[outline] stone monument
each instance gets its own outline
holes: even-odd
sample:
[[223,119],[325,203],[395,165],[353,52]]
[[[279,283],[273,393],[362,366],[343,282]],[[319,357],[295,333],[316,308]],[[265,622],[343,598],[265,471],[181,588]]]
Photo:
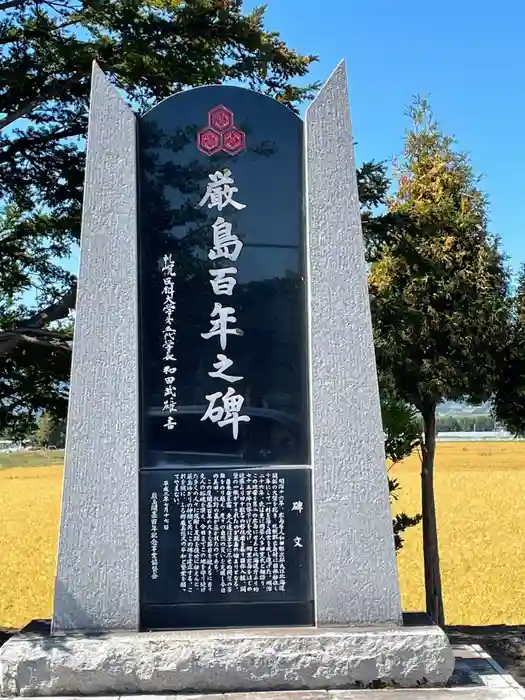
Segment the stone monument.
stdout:
[[51,634],[25,632],[5,644],[0,653],[2,695],[62,695],[346,688],[358,683],[443,684],[453,672],[453,655],[444,632],[429,624],[410,625],[402,616],[392,529],[345,70],[340,63],[307,111],[304,121],[284,105],[258,93],[234,86],[208,86],[175,94],[137,120],[96,64],[93,69],[77,306],[58,561]]

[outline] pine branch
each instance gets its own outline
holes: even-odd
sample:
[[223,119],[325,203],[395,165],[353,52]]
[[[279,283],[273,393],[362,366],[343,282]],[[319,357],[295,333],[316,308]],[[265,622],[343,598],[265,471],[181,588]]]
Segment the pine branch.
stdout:
[[67,317],[71,309],[73,309],[76,301],[77,285],[75,281],[71,287],[61,299],[35,314],[22,324],[23,327],[41,328],[51,322],[63,319]]
[[58,349],[70,351],[70,337],[58,331],[49,331],[42,328],[47,324],[67,317],[70,311],[74,307],[76,299],[76,281],[61,299],[38,312],[21,324],[19,328],[0,332],[0,356],[13,351],[17,346],[23,342],[40,345],[49,349]]
[[22,5],[27,1],[25,0],[6,0],[6,2],[4,2],[0,3],[0,11],[5,10]]
[[77,72],[74,76],[63,82],[56,81],[39,95],[33,99],[28,101],[0,120],[0,131],[22,117],[27,117],[37,106],[50,100],[56,99],[66,92],[68,88],[76,84],[81,80],[89,76],[87,73]]
[[41,134],[37,133],[23,136],[9,143],[4,144],[4,148],[0,153],[0,162],[7,162],[20,152],[25,151],[29,148],[37,148],[46,144],[66,138],[76,137],[84,134],[85,130],[83,125],[78,124],[67,128],[57,130],[56,132]]
[[42,99],[43,98],[39,97],[29,101],[0,120],[0,131],[20,118],[27,115],[37,106],[41,103]]

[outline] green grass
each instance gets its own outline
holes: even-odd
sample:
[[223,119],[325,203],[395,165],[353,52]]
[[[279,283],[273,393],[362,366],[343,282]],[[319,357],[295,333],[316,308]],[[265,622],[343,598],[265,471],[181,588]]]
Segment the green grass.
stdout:
[[55,465],[63,463],[64,455],[64,450],[43,450],[39,451],[25,451],[6,453],[0,453],[0,469],[4,468],[21,467],[34,467]]

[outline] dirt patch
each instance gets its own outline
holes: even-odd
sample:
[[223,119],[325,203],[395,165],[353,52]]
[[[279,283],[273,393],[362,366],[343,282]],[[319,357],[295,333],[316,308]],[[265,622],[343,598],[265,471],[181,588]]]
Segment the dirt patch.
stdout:
[[525,625],[512,626],[500,625],[493,626],[455,626],[447,627],[446,631],[452,644],[478,644],[508,673],[519,683],[525,687]]

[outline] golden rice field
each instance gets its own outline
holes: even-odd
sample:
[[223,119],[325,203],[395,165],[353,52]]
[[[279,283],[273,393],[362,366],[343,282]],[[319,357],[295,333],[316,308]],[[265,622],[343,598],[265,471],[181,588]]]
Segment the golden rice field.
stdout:
[[[525,624],[525,443],[486,443],[439,443],[437,452],[436,473],[436,494],[445,608],[448,624]],[[50,616],[51,611],[62,475],[61,466],[31,467],[0,468],[0,626],[20,626],[31,619]],[[404,548],[398,556],[404,610],[421,610],[424,606],[421,534],[419,526],[408,531]],[[419,507],[419,466],[417,454],[393,469],[403,488],[395,508],[413,514]]]
[[[438,443],[436,461],[435,487],[444,603],[447,624],[457,625],[525,624],[525,442],[478,442],[474,443]],[[398,556],[404,610],[424,609],[423,566],[420,526],[408,531],[405,546]],[[396,509],[411,513],[419,504],[419,457],[413,454],[409,459],[394,468],[393,473],[398,476],[402,490]]]

